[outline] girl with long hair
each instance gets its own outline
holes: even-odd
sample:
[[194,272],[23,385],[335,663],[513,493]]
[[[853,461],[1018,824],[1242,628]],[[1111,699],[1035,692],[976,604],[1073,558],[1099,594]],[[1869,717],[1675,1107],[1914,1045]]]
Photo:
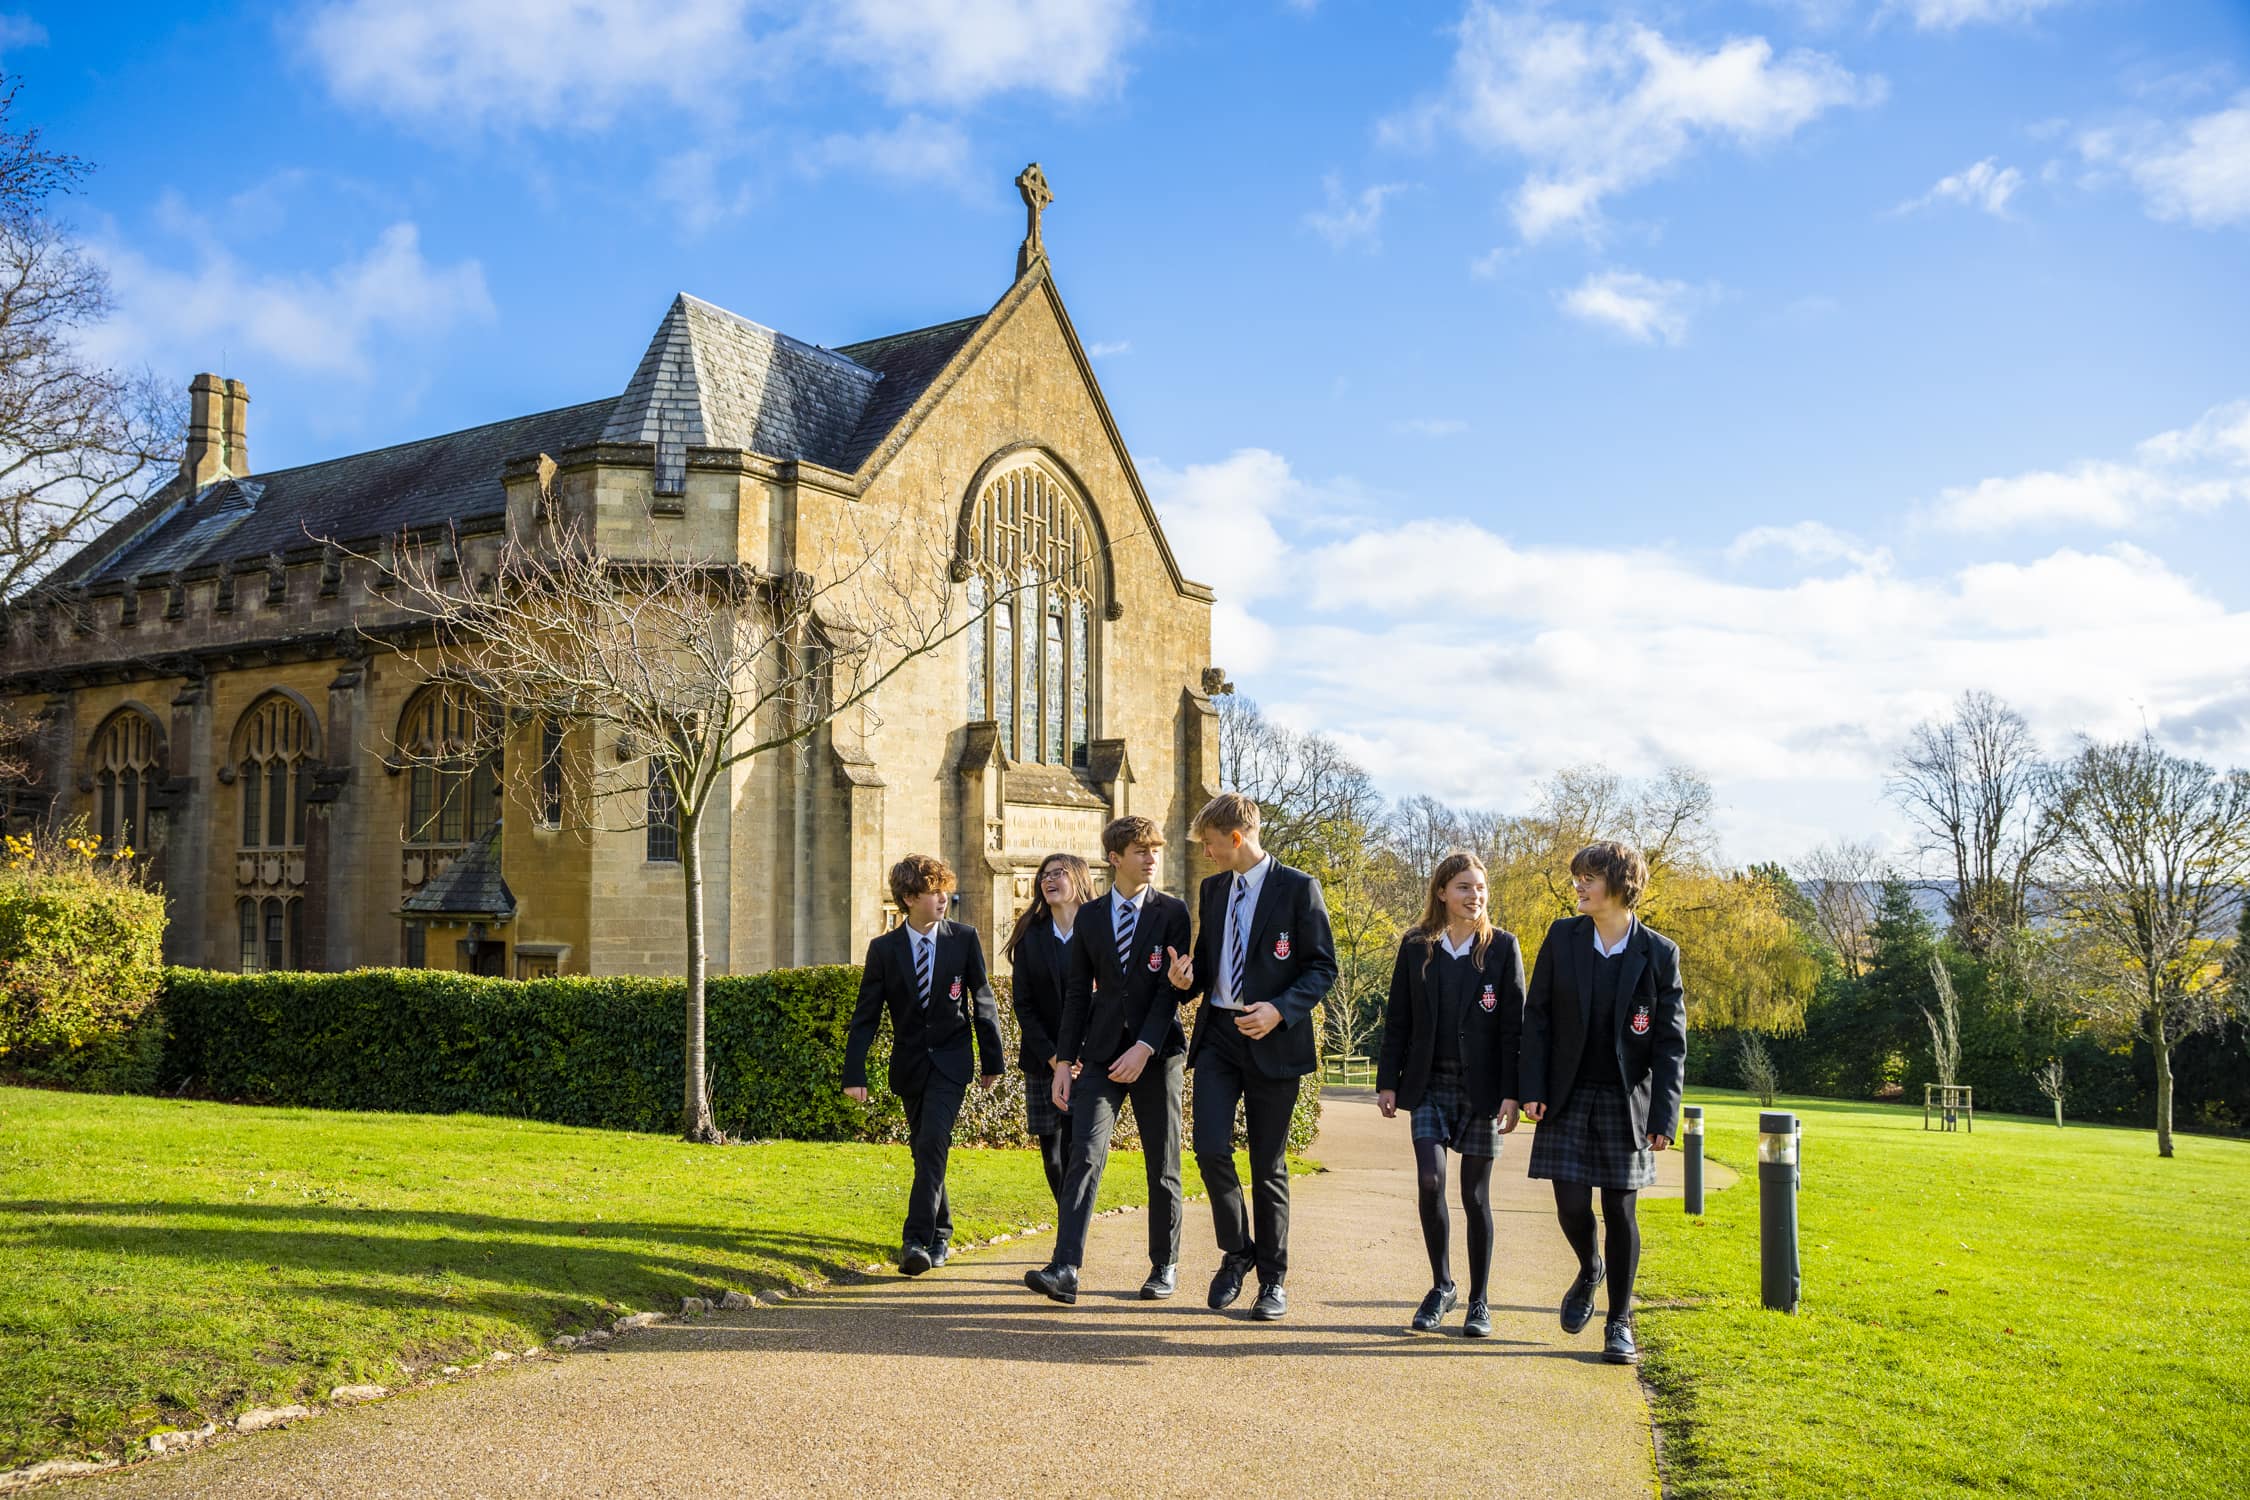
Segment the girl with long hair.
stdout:
[[1076,854],[1056,853],[1046,857],[1039,866],[1031,902],[1018,919],[1003,948],[1013,968],[1012,1002],[1022,1035],[1018,1062],[1026,1076],[1026,1106],[1028,1131],[1038,1142],[1047,1181],[1060,1213],[1070,1137],[1068,1114],[1055,1105],[1052,1094],[1066,982],[1069,974],[1073,928],[1080,907],[1096,897],[1088,863]]
[[1445,857],[1431,874],[1423,916],[1400,944],[1387,1004],[1377,1078],[1377,1104],[1386,1119],[1403,1106],[1411,1115],[1421,1221],[1433,1284],[1411,1320],[1415,1331],[1434,1331],[1458,1301],[1450,1266],[1450,1219],[1445,1199],[1447,1150],[1460,1154],[1461,1203],[1467,1219],[1470,1286],[1464,1336],[1481,1339],[1492,1332],[1487,1296],[1494,1234],[1489,1184],[1504,1134],[1516,1128],[1518,1064],[1525,990],[1520,949],[1513,935],[1490,924],[1486,871],[1474,853],[1458,852]]

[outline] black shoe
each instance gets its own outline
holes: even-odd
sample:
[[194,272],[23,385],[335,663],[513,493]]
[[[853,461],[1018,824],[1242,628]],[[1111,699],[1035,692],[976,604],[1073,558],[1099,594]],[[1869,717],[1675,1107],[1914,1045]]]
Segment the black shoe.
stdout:
[[1078,1271],[1073,1267],[1051,1264],[1044,1267],[1027,1270],[1024,1277],[1025,1285],[1059,1303],[1075,1304],[1078,1292]]
[[1243,1289],[1245,1278],[1253,1262],[1230,1255],[1223,1257],[1220,1269],[1211,1280],[1208,1296],[1208,1306],[1213,1310],[1225,1310],[1237,1301]]
[[1141,1300],[1161,1300],[1171,1298],[1177,1290],[1176,1266],[1168,1264],[1154,1267],[1140,1289]]
[[1462,1335],[1467,1338],[1485,1338],[1491,1336],[1492,1328],[1487,1299],[1479,1297],[1470,1299]]
[[1613,1319],[1605,1324],[1605,1341],[1602,1359],[1611,1364],[1637,1365],[1641,1358],[1630,1321]]
[[930,1252],[930,1264],[933,1269],[943,1267],[948,1261],[950,1254],[950,1245],[948,1241],[940,1240],[932,1248]]
[[918,1276],[930,1270],[933,1264],[932,1254],[928,1248],[918,1244],[910,1244],[903,1247],[899,1264],[900,1271],[907,1276]]
[[1597,1258],[1571,1285],[1562,1302],[1560,1311],[1561,1327],[1566,1334],[1577,1334],[1586,1326],[1591,1317],[1594,1293],[1606,1274],[1605,1262]]
[[1425,1295],[1411,1321],[1412,1330],[1419,1332],[1433,1331],[1440,1325],[1446,1313],[1453,1309],[1457,1301],[1455,1288],[1450,1284],[1434,1288]]
[[1284,1287],[1278,1283],[1262,1283],[1250,1316],[1255,1320],[1268,1322],[1279,1321],[1286,1315],[1287,1301]]

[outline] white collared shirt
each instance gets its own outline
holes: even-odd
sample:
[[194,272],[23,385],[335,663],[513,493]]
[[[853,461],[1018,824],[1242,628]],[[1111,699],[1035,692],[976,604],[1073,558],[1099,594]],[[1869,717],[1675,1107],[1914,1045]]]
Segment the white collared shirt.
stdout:
[[[1235,916],[1238,882],[1248,888],[1241,902],[1244,922],[1253,922],[1264,878],[1274,863],[1273,856],[1267,854],[1250,870],[1230,878],[1226,895],[1227,907],[1220,954],[1220,970],[1213,985],[1213,1003],[1226,1008],[1241,1008],[1229,985],[1228,961],[1236,943]],[[1245,969],[1249,957],[1245,951]]]
[[1598,927],[1593,928],[1593,945],[1598,957],[1612,957],[1623,952],[1631,941],[1637,928],[1637,917],[1630,918],[1627,929],[1614,946],[1605,946]]
[[1145,885],[1132,897],[1128,898],[1113,889],[1111,896],[1113,907],[1113,923],[1122,918],[1126,910],[1130,909],[1137,917],[1153,887]]
[[1065,944],[1069,943],[1073,937],[1074,929],[1067,930],[1051,921],[1051,927],[1058,941]]
[[917,975],[922,966],[925,953],[928,954],[932,988],[937,984],[934,953],[935,924],[926,932],[916,931],[909,922],[907,928],[912,946],[911,958]]
[[1450,937],[1441,929],[1437,939],[1437,946],[1450,957],[1459,958],[1468,956],[1474,948],[1476,936],[1473,932],[1456,947]]

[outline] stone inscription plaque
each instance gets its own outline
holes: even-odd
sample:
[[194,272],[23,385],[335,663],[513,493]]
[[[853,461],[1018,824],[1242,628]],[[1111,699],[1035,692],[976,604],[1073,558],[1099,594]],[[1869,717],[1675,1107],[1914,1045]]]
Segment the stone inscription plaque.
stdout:
[[1037,859],[1049,853],[1068,852],[1092,857],[1099,852],[1101,830],[1106,819],[1100,809],[1041,806],[1009,803],[1004,805],[1002,853],[1010,857]]

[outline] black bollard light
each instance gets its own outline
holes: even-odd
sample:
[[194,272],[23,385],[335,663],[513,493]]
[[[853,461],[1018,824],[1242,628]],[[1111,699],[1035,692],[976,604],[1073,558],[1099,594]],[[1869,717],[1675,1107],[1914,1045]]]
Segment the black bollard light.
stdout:
[[1791,1112],[1760,1112],[1758,1154],[1761,1208],[1761,1293],[1765,1308],[1794,1313],[1801,1289],[1797,1201],[1799,1178],[1798,1124]]
[[1683,1195],[1686,1214],[1700,1217],[1704,1212],[1704,1113],[1702,1107],[1689,1105],[1682,1110],[1681,1143],[1683,1154]]

